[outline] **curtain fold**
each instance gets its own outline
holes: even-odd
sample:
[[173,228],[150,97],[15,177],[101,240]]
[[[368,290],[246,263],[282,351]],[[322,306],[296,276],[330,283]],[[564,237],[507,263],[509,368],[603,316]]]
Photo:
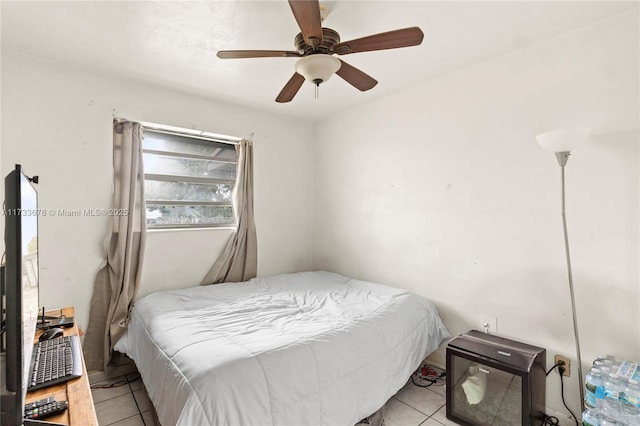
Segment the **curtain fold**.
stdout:
[[232,235],[223,252],[203,279],[201,285],[214,284],[224,282],[241,282],[257,276],[257,241],[254,217],[253,192],[253,143],[248,140],[242,140],[236,146],[238,161],[236,182],[233,193],[235,211],[234,212],[237,225],[236,232]]
[[85,362],[88,370],[107,370],[109,365],[113,360],[113,347],[124,332],[128,323],[130,313],[140,281],[146,237],[146,218],[144,204],[144,180],[142,146],[142,128],[139,123],[114,121],[113,147],[114,187],[113,209],[116,214],[110,215],[109,233],[105,241],[106,257],[95,278],[93,295],[90,308],[90,316],[84,343]]

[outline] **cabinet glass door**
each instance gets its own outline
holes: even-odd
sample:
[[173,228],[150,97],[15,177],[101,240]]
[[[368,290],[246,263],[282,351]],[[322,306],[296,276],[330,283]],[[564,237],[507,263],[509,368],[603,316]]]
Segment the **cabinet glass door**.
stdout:
[[452,366],[451,370],[453,387],[452,396],[452,414],[475,425],[503,425],[507,426],[520,425],[522,418],[522,377],[468,359],[453,355],[451,359]]

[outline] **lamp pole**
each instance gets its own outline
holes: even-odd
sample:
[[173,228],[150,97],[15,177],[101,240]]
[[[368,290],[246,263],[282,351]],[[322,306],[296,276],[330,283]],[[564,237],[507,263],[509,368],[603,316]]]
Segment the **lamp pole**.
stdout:
[[580,390],[580,401],[581,411],[584,411],[584,387],[582,370],[581,353],[579,341],[578,328],[572,273],[566,216],[565,207],[565,165],[571,152],[556,152],[556,157],[561,168],[561,179],[562,217],[567,268],[572,310],[574,334],[578,367],[578,374]]

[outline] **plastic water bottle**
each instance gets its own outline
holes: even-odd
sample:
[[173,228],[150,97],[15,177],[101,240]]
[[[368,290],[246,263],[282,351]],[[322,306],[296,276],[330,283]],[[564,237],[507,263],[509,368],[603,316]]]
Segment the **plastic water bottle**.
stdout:
[[585,380],[585,406],[589,409],[598,414],[602,409],[601,401],[597,397],[597,392],[599,387],[603,387],[604,383],[602,372],[600,369],[593,367],[587,374]]
[[631,426],[640,426],[640,383],[633,379],[629,379],[620,396],[623,418],[625,423]]
[[582,413],[582,426],[601,426],[600,420],[598,416],[592,411],[588,408]]
[[614,373],[610,373],[608,377],[604,381],[604,404],[602,408],[602,414],[612,420],[621,420],[622,415],[621,410],[620,393],[623,389],[618,375]]
[[605,359],[607,358],[601,355],[599,355],[594,359],[593,363],[594,367],[596,362],[601,362]]
[[582,426],[601,426],[600,420],[597,414],[595,413],[591,410],[587,408],[582,414]]
[[615,356],[608,354],[606,355],[599,355],[595,358],[593,363],[600,362],[610,361],[611,363],[615,362]]
[[622,424],[617,421],[606,416],[603,416],[600,421],[600,426],[619,426]]

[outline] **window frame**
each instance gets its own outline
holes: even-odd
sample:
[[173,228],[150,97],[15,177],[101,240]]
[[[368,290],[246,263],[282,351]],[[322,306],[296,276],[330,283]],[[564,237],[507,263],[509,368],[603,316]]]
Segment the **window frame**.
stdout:
[[[231,160],[220,158],[215,158],[215,155],[192,154],[169,151],[162,151],[144,148],[144,137],[147,132],[151,133],[172,135],[191,139],[195,139],[231,145],[235,147],[241,140],[240,138],[219,134],[145,122],[140,122],[142,129],[142,153],[162,156],[169,158],[203,160],[231,164],[237,164],[237,159]],[[145,212],[148,205],[165,206],[230,206],[233,213],[233,222],[221,224],[193,223],[163,224],[148,224],[145,219],[146,226],[149,231],[166,230],[223,229],[236,228],[237,224],[233,199],[229,201],[210,201],[164,200],[148,199],[146,193],[143,200]],[[181,176],[165,174],[149,173],[144,172],[144,182],[148,181],[202,184],[216,184],[231,185],[235,188],[237,176],[233,179],[222,179],[191,176]]]

